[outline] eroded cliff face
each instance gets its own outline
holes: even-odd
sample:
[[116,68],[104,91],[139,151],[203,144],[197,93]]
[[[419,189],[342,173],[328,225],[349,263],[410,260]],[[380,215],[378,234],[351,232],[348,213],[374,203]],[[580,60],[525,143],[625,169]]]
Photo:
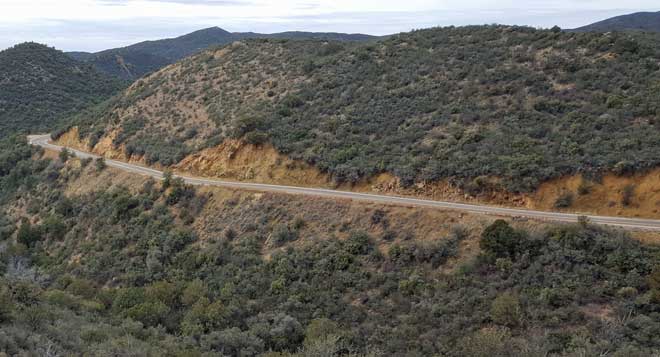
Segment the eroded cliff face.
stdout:
[[243,181],[250,181],[291,185],[329,187],[333,184],[331,178],[317,169],[305,163],[291,159],[279,153],[270,145],[252,145],[240,140],[225,140],[222,144],[203,150],[184,159],[173,168],[177,171],[200,176],[220,178]]

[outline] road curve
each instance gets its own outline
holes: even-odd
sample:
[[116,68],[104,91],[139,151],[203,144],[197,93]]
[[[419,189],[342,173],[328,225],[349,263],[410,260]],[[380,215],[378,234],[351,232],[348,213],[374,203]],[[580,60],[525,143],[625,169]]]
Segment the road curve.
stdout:
[[[627,229],[655,231],[660,231],[660,220],[602,216],[583,215],[553,212],[480,205],[420,199],[405,197],[391,196],[324,189],[240,182],[235,182],[175,175],[189,184],[195,185],[216,186],[257,191],[304,195],[341,199],[347,199],[405,206],[423,207],[462,211],[471,213],[526,218],[560,222],[577,222],[580,216],[587,217],[590,222],[596,224],[614,226]],[[148,176],[158,179],[163,179],[163,172],[154,169],[119,161],[106,159],[106,165],[130,172]],[[32,135],[28,136],[29,143],[47,149],[60,152],[64,147],[50,143],[50,134],[44,135]],[[100,156],[70,148],[66,148],[80,158],[97,158]]]

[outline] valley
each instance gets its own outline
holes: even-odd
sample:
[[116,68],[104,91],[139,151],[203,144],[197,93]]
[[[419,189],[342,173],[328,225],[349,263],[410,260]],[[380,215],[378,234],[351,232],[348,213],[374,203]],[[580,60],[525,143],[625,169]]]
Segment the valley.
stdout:
[[[586,357],[646,357],[660,354],[660,38],[653,12],[632,13],[570,30],[544,25],[548,20],[564,26],[579,11],[545,10],[543,25],[477,25],[416,28],[439,13],[431,4],[405,4],[418,12],[400,13],[383,1],[374,4],[290,4],[231,1],[90,1],[71,9],[66,1],[48,13],[59,20],[35,20],[39,30],[53,27],[51,40],[95,51],[62,51],[29,41],[0,51],[0,357],[64,356],[207,357]],[[31,41],[8,12],[23,20],[44,12],[43,3],[17,14],[21,1],[0,12],[14,38]],[[179,28],[192,29],[184,20],[202,29],[182,36],[137,42]],[[373,28],[405,28],[404,32],[375,36],[350,33]],[[537,20],[539,9],[521,3],[519,12]],[[233,32],[213,27],[218,13]],[[284,23],[316,31],[281,31]],[[484,8],[473,16],[507,13]],[[278,26],[265,23],[264,13],[277,18]],[[89,26],[78,14],[97,18]],[[588,4],[607,12],[606,4]],[[76,34],[59,37],[74,27]]]

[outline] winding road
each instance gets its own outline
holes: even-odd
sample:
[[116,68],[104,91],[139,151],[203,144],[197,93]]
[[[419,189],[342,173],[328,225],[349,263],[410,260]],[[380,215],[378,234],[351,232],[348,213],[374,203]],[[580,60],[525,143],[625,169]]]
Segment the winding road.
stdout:
[[[347,199],[402,206],[431,208],[462,211],[471,213],[515,217],[561,222],[577,222],[580,216],[587,217],[590,223],[613,226],[627,229],[656,231],[660,231],[660,220],[618,217],[585,215],[500,207],[420,199],[404,197],[350,192],[326,189],[276,185],[225,181],[176,175],[187,183],[192,185],[215,186],[256,191],[303,195],[340,199]],[[163,179],[163,172],[149,168],[119,161],[106,159],[105,161],[108,166],[159,179]],[[50,134],[28,136],[28,143],[55,151],[61,151],[64,147],[50,143]],[[66,148],[80,158],[97,158],[100,156],[70,148]]]

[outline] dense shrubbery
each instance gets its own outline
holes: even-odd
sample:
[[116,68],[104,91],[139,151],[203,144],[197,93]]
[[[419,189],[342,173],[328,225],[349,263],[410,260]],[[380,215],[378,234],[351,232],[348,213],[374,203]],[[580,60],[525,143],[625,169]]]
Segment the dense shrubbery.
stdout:
[[[539,182],[565,174],[613,170],[622,174],[656,166],[660,129],[658,88],[660,47],[657,34],[626,33],[568,33],[519,27],[482,26],[432,29],[401,34],[373,43],[326,43],[310,41],[249,41],[229,48],[220,56],[211,59],[207,53],[185,60],[168,72],[161,72],[143,81],[140,87],[124,95],[98,119],[112,124],[135,121],[135,109],[150,117],[137,132],[124,132],[120,141],[147,155],[150,160],[167,164],[206,145],[216,144],[226,137],[247,137],[252,143],[272,142],[281,152],[306,161],[334,175],[337,181],[352,181],[384,171],[393,172],[407,185],[416,181],[450,178],[469,187],[473,178],[495,176],[503,178],[503,187],[514,192],[533,189]],[[207,110],[210,120],[203,125],[182,114],[172,103],[185,100],[186,105]],[[139,107],[142,100],[162,92],[164,96],[150,107]],[[193,140],[183,134],[191,127],[200,127]],[[84,135],[91,135],[89,126],[83,129]]]
[[[458,227],[448,238],[428,244],[411,239],[392,244],[386,256],[379,251],[372,236],[354,231],[347,239],[303,240],[298,231],[305,225],[301,220],[273,226],[258,220],[248,232],[237,232],[228,227],[202,240],[198,236],[202,227],[191,225],[207,198],[171,176],[164,187],[150,180],[137,193],[121,187],[77,196],[62,195],[62,185],[81,171],[54,161],[32,161],[30,148],[15,140],[0,158],[0,192],[4,202],[0,222],[0,350],[13,354],[23,351],[43,355],[50,353],[99,356],[116,355],[200,356],[205,355],[346,356],[354,352],[374,356],[439,356],[599,355],[612,352],[616,355],[651,355],[660,351],[660,268],[657,248],[644,246],[620,232],[585,225],[561,226],[541,232],[525,232],[499,220],[484,230],[480,243],[483,254],[452,271],[439,268],[456,255],[466,233]],[[21,201],[27,209],[22,218],[4,215],[4,207]],[[388,226],[387,216],[377,211],[367,220],[383,227]],[[269,244],[285,245],[294,240],[300,241],[273,251],[267,260],[262,254]],[[88,165],[89,174],[97,169]]]
[[36,43],[25,43],[0,52],[0,133],[0,138],[16,132],[28,133],[43,132],[54,128],[63,117],[93,104],[97,104],[119,91],[124,85],[120,82],[98,73],[89,66],[77,62],[61,52]]

